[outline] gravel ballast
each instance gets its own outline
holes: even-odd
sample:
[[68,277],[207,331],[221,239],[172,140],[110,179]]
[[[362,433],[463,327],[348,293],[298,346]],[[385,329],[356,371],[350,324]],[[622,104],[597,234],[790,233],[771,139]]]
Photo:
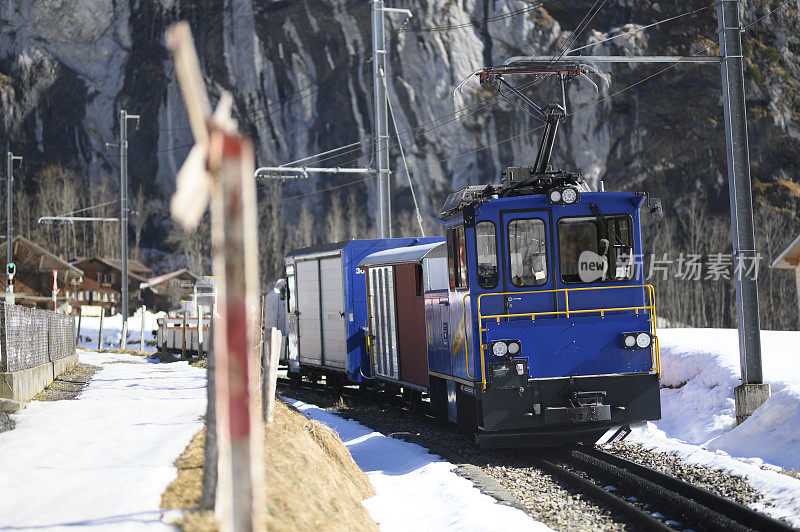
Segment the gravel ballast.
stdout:
[[[523,509],[533,518],[556,530],[632,530],[636,528],[606,507],[593,501],[571,486],[563,484],[535,466],[535,459],[545,451],[533,449],[498,450],[481,450],[476,448],[469,437],[460,433],[454,426],[441,424],[425,416],[355,399],[345,398],[334,400],[327,393],[301,388],[283,388],[286,394],[325,408],[338,410],[341,414],[386,435],[399,437],[426,447],[432,452],[457,465],[478,468],[494,481],[492,485],[499,485],[502,489],[483,489],[488,494],[494,496],[501,502]],[[653,452],[638,445],[622,442],[598,446],[602,450],[670,475],[752,508],[759,504],[764,504],[763,496],[742,478],[723,471],[684,462],[675,455]],[[476,480],[475,485],[481,488],[481,482]],[[640,502],[639,507],[651,509]]]
[[15,427],[15,423],[8,413],[0,412],[0,433],[11,430]]

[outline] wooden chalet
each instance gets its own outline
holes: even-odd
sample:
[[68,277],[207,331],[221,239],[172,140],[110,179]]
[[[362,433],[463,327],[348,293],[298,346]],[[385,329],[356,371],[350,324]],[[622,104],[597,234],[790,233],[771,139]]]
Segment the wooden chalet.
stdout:
[[[92,257],[74,261],[72,265],[83,272],[83,279],[67,296],[75,309],[83,305],[101,306],[113,314],[119,312],[119,307],[121,300],[121,261],[117,259],[112,259],[97,257]],[[129,311],[133,311],[143,303],[139,288],[154,272],[138,260],[128,259]]]

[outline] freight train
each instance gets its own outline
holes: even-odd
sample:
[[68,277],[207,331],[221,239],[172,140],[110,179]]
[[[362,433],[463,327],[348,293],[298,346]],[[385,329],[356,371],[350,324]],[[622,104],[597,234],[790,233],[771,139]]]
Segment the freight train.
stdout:
[[[499,184],[467,187],[448,196],[439,214],[445,237],[354,240],[297,250],[285,259],[288,294],[288,366],[292,378],[325,376],[327,382],[339,386],[349,383],[401,392],[411,400],[429,400],[432,412],[457,424],[483,447],[553,446],[568,443],[593,444],[612,428],[623,437],[633,423],[660,418],[660,369],[654,288],[646,283],[637,257],[642,257],[642,220],[661,217],[660,201],[643,193],[591,191],[579,173],[552,169],[548,164],[556,129],[564,114],[566,102],[542,109],[546,125],[535,166],[507,167]],[[587,65],[559,63],[560,70],[531,60],[513,65],[521,73],[549,69],[561,73],[561,81],[580,74]],[[496,83],[510,69],[481,71],[481,81]]]

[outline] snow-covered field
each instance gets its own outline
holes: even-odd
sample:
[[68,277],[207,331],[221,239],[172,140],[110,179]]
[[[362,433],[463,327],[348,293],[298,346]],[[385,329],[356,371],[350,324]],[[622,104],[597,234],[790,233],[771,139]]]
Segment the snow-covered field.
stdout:
[[80,351],[80,362],[102,366],[78,399],[49,402],[32,402],[23,410],[15,414],[16,429],[0,434],[0,529],[61,530],[91,529],[136,530],[175,530],[162,521],[162,512],[159,508],[161,493],[176,476],[175,460],[202,425],[199,417],[206,412],[205,370],[191,367],[185,362],[166,364],[152,363],[141,357]]
[[344,419],[333,413],[303,402],[285,398],[308,417],[324,423],[335,430],[348,448],[357,464],[367,475],[377,493],[363,503],[372,517],[383,531],[430,530],[462,530],[477,531],[512,530],[517,531],[550,530],[545,524],[533,520],[522,511],[500,504],[474,487],[472,482],[456,475],[453,470],[456,466],[429,453],[423,447],[385,436],[354,421]]
[[[141,312],[138,308],[136,313],[128,318],[128,348],[138,350],[140,346],[142,319],[144,319],[145,343],[145,351],[156,352],[156,339],[152,332],[157,330],[157,319],[167,315],[163,312],[155,313],[145,312],[143,317]],[[122,325],[122,317],[120,313],[112,316],[103,318],[103,340],[102,349],[118,349],[120,344]],[[98,349],[98,338],[100,326],[100,318],[83,316],[81,320],[81,324],[79,346],[94,349]]]
[[662,363],[662,419],[634,432],[630,439],[657,451],[676,452],[688,461],[722,469],[747,477],[750,484],[761,491],[779,507],[772,515],[791,515],[794,524],[800,526],[800,480],[777,472],[780,468],[800,470],[800,332],[762,331],[762,351],[764,379],[771,387],[772,397],[744,422],[736,427],[733,389],[741,383],[737,331],[718,329],[661,329],[659,333]]

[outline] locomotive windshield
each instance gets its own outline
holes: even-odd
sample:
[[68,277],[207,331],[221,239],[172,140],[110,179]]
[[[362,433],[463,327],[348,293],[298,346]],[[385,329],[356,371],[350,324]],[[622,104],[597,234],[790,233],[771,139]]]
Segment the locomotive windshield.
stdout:
[[[633,241],[630,216],[625,215],[607,215],[600,219],[593,217],[574,217],[561,219],[558,223],[558,233],[561,277],[563,282],[570,283],[627,281],[633,278],[635,271],[633,256]],[[582,278],[579,273],[581,260],[586,260],[586,252],[592,252],[588,255],[589,259],[602,261],[605,265],[602,272],[598,273],[597,278],[593,279]]]
[[481,288],[490,289],[497,286],[499,275],[495,224],[489,221],[481,221],[476,224],[475,229],[477,264],[477,273],[478,283]]
[[547,282],[546,234],[544,222],[539,219],[516,219],[509,222],[508,229],[511,281],[514,286],[521,287],[530,287],[541,286]]

